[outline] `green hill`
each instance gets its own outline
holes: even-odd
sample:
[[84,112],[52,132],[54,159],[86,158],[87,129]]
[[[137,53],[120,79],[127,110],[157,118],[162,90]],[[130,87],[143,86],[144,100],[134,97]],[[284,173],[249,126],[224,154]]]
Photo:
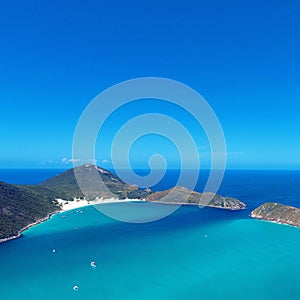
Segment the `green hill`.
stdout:
[[200,205],[231,210],[238,210],[245,209],[246,205],[242,202],[236,199],[228,197],[224,197],[216,194],[208,193],[203,193],[203,194],[193,191],[191,191],[186,188],[178,186],[172,189],[153,193],[147,196],[145,200],[152,202],[164,202],[172,204],[195,205]]
[[[71,200],[75,198],[85,197],[91,200],[95,199],[96,197],[111,198],[113,192],[114,197],[119,199],[132,198],[140,199],[145,197],[150,193],[140,189],[134,185],[129,185],[107,170],[96,166],[87,164],[89,165],[80,166],[66,171],[39,184],[40,187],[46,188],[54,193],[58,199],[58,197],[67,200]],[[84,196],[77,182],[75,171],[79,176],[79,180],[84,181],[86,188],[85,194]],[[106,189],[98,183],[97,176],[101,177]],[[108,189],[110,193],[107,192]]]
[[295,226],[300,227],[300,209],[295,207],[284,205],[279,203],[267,202],[266,202],[251,212],[251,217],[254,218],[258,219],[277,223],[282,224],[286,224]]
[[[90,175],[99,174],[107,188],[113,193],[115,198],[123,199],[126,198],[132,198],[137,199],[146,197],[149,193],[133,185],[129,185],[110,172],[106,170],[93,165],[85,165],[72,169],[68,170],[37,185],[14,185],[0,182],[0,240],[20,235],[20,231],[27,226],[40,220],[47,217],[50,214],[60,210],[56,200],[55,199],[60,198],[68,200],[86,196],[86,198],[92,200],[97,197],[102,198],[112,197],[107,190],[98,186],[94,179],[95,177]],[[87,183],[88,191],[88,195],[83,195],[78,185],[75,175],[75,171],[80,174],[80,179]]]
[[13,236],[17,236],[20,230],[28,225],[46,217],[49,214],[59,210],[59,208],[54,200],[55,198],[51,191],[35,186],[18,186],[0,182],[0,239],[4,239]]

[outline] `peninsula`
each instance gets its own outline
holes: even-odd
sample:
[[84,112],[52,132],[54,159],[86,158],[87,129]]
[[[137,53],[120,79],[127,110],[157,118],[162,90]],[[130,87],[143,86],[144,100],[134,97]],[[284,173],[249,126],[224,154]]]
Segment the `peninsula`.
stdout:
[[[209,193],[205,193],[201,194],[187,189],[183,187],[176,187],[172,189],[159,192],[153,192],[149,189],[142,189],[135,185],[128,184],[109,171],[94,165],[86,164],[66,171],[43,182],[37,185],[16,185],[0,182],[0,242],[4,242],[21,236],[22,232],[32,226],[48,219],[52,215],[59,212],[89,205],[94,205],[104,203],[126,201],[145,201],[172,204],[195,205],[213,207],[222,209],[233,210],[245,209],[246,205],[237,199],[231,198]],[[88,183],[88,194],[83,194],[76,180],[75,171],[81,174],[81,178]],[[106,189],[99,187],[93,180],[94,176],[89,176],[93,173],[100,176],[106,187]],[[107,193],[108,188],[111,193]],[[169,197],[164,197],[169,194]]]
[[177,186],[172,189],[167,190],[153,193],[149,194],[145,199],[146,201],[153,202],[165,203],[169,204],[188,205],[194,205],[211,207],[223,209],[234,210],[241,210],[246,208],[246,205],[242,202],[234,198],[228,197],[223,197],[223,196],[207,192],[203,193],[202,194],[194,191],[190,191],[189,189],[182,187]]

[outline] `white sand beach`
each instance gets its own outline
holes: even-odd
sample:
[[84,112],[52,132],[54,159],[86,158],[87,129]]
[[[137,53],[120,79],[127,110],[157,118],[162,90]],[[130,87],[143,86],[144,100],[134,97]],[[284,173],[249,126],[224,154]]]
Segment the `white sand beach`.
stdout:
[[89,201],[85,199],[75,199],[72,201],[68,201],[61,199],[56,199],[60,205],[61,207],[61,212],[68,211],[74,209],[81,208],[86,206],[111,203],[131,202],[138,202],[143,201],[145,200],[137,199],[123,199],[121,200],[116,198],[112,198],[108,199],[100,198],[101,199],[96,199],[92,201]]

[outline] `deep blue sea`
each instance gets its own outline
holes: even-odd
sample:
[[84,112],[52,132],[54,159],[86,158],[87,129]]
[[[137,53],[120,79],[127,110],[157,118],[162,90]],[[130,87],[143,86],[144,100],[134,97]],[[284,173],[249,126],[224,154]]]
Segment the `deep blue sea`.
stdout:
[[[7,300],[90,299],[125,300],[134,299],[153,300],[170,299],[174,300],[185,299],[230,299],[257,300],[300,299],[300,229],[289,226],[260,221],[249,218],[249,214],[252,209],[267,201],[273,201],[300,207],[300,171],[227,171],[222,185],[218,193],[223,195],[236,197],[247,204],[247,210],[236,212],[210,208],[182,207],[166,218],[154,222],[139,224],[123,223],[109,218],[93,207],[84,207],[81,212],[75,210],[53,216],[50,220],[27,230],[22,238],[6,243],[0,244],[0,300]],[[12,183],[37,183],[61,172],[61,170],[0,170],[0,180]],[[172,187],[176,182],[178,171],[168,171],[163,181],[153,188],[159,190]],[[204,172],[195,189],[201,192],[208,174]],[[122,204],[104,204],[122,209]],[[97,268],[90,267],[91,260],[96,262]],[[78,286],[78,290],[74,291],[73,286]]]

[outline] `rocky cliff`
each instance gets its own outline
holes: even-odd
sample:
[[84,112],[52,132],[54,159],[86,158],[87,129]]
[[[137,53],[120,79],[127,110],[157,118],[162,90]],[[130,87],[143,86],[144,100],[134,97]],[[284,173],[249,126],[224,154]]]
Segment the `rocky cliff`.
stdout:
[[278,223],[282,224],[286,224],[295,226],[300,227],[300,209],[298,208],[277,203],[267,202],[257,208],[251,212],[251,217],[254,218]]

